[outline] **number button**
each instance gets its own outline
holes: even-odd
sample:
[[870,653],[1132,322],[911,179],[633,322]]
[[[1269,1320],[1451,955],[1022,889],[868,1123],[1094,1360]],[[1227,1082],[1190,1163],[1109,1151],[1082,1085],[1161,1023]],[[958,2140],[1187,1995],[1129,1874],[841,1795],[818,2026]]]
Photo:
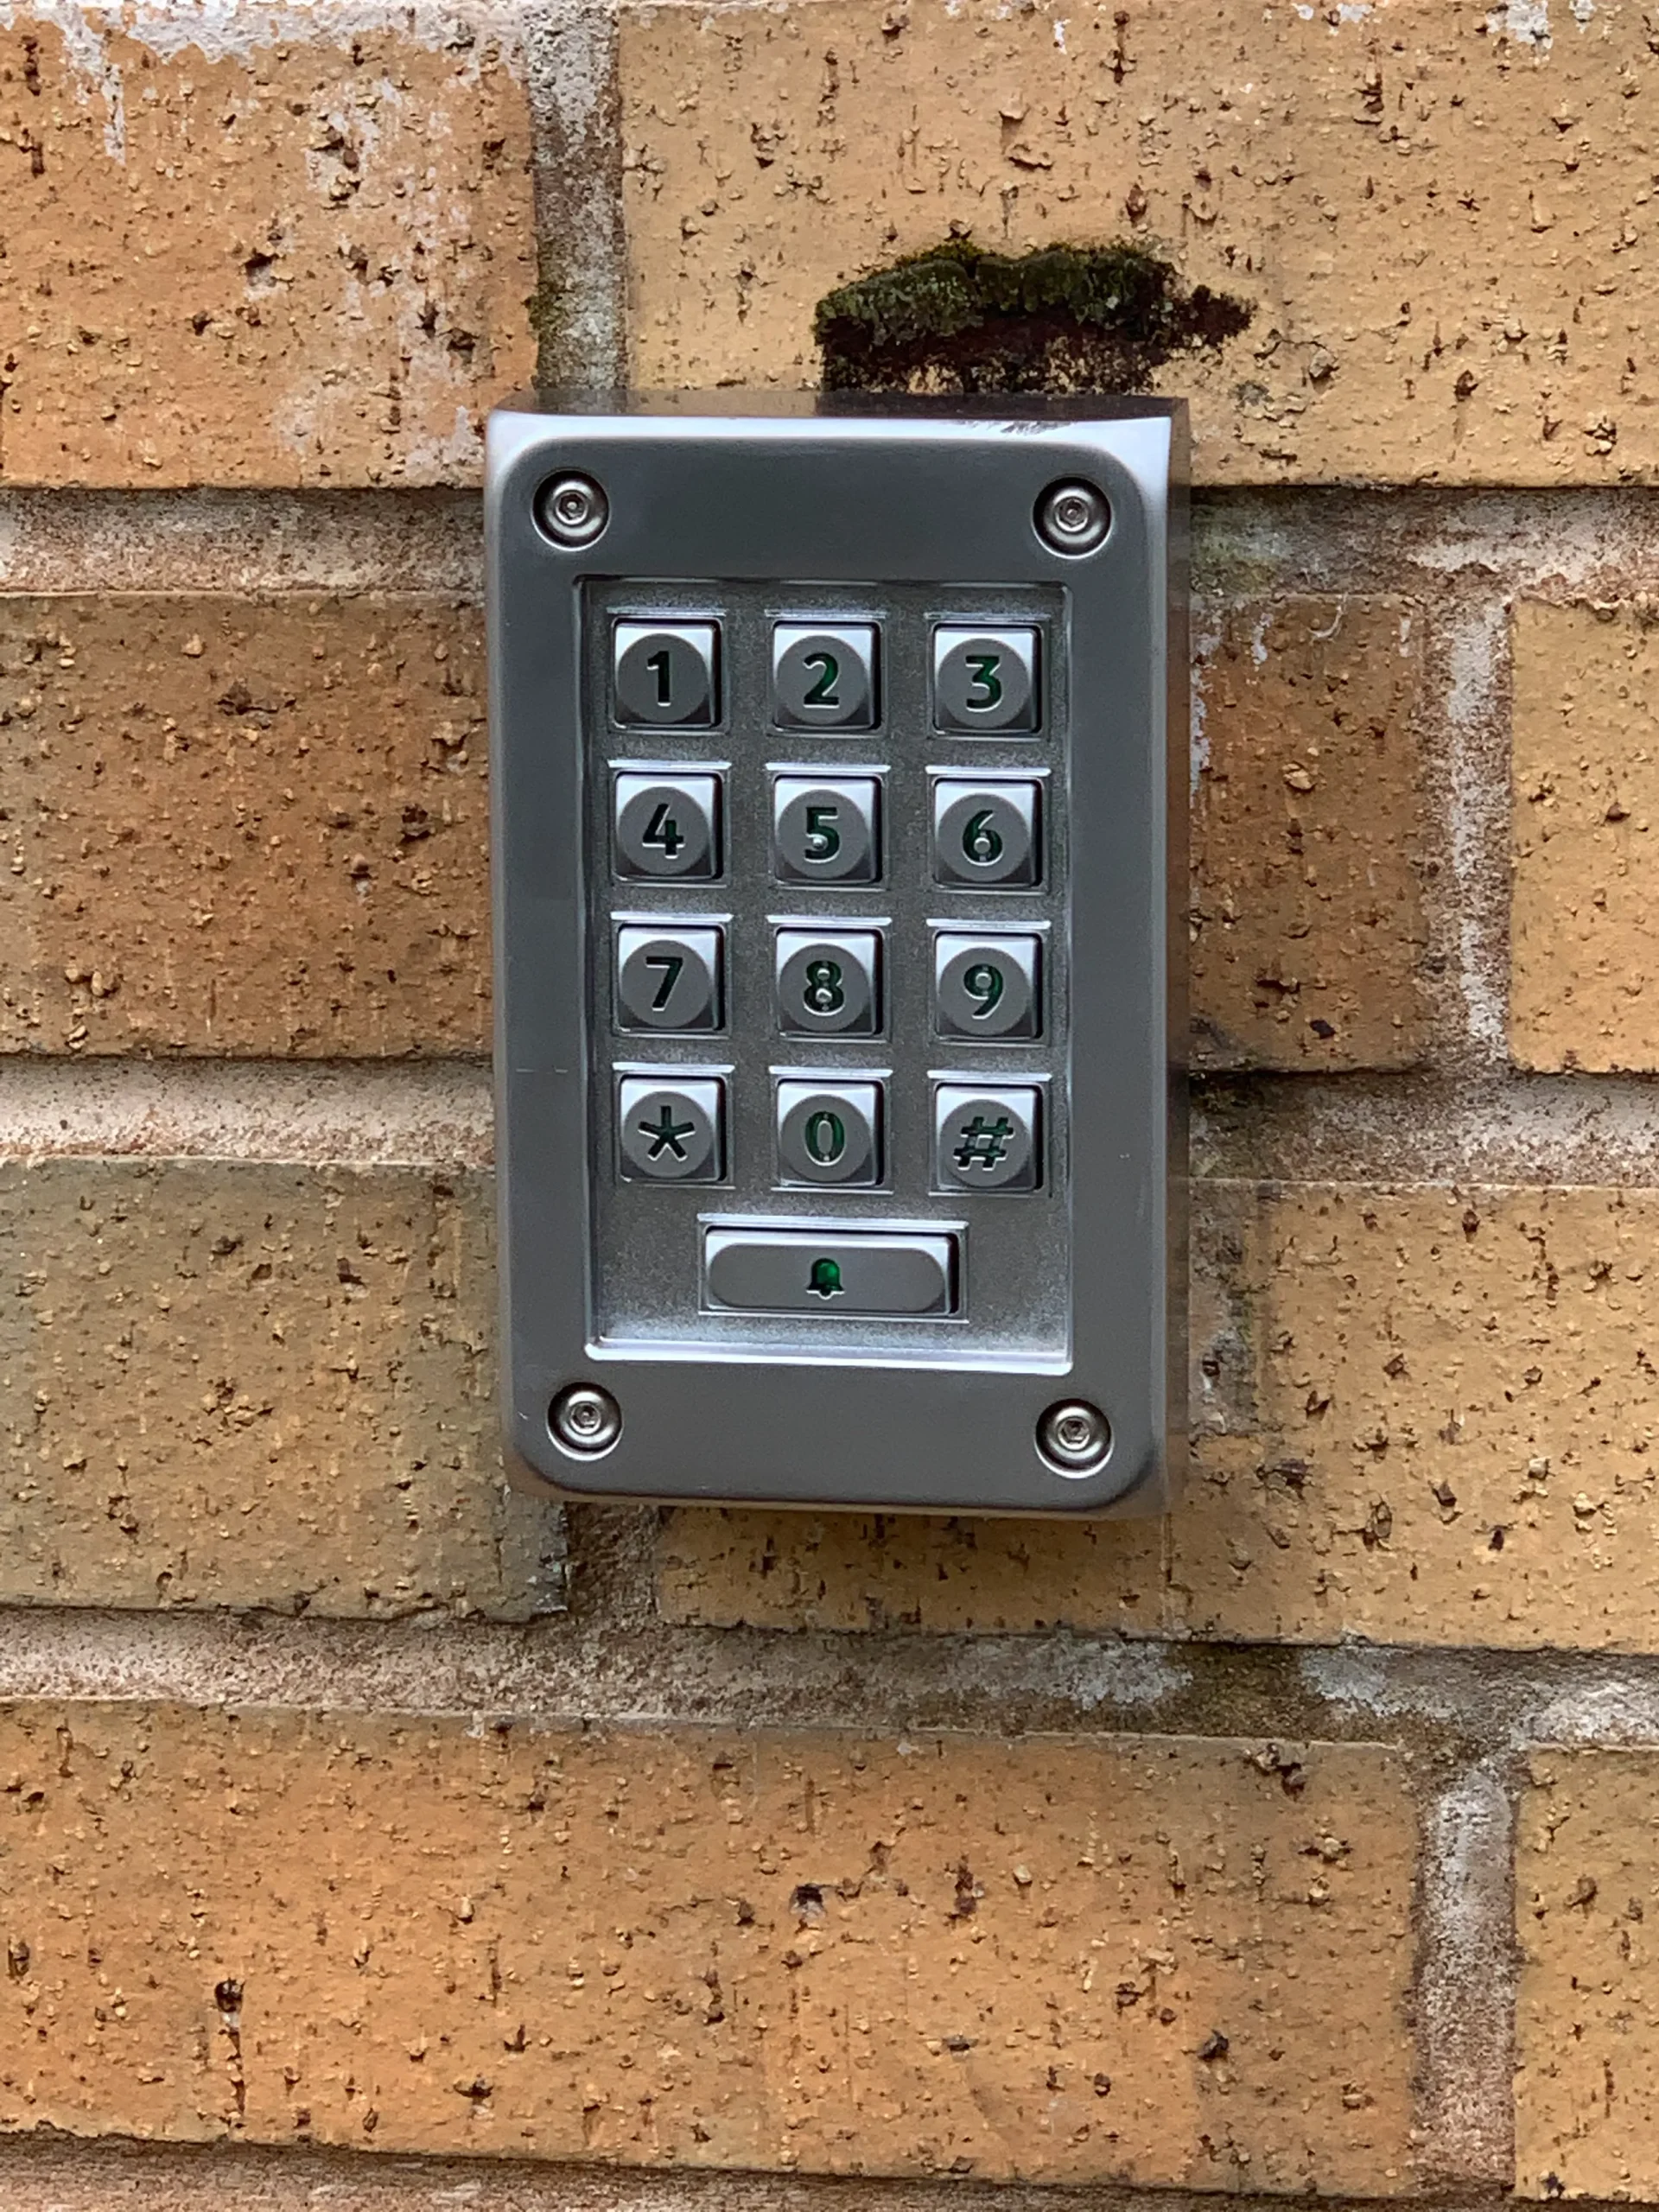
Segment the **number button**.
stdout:
[[719,779],[713,776],[691,776],[669,780],[641,773],[621,773],[614,780],[616,873],[627,877],[707,879],[719,875]]
[[879,785],[874,779],[849,779],[823,783],[797,777],[779,777],[774,783],[774,871],[780,880],[801,882],[871,882],[880,876]]
[[961,1038],[1028,1039],[1041,1034],[1040,940],[1035,936],[991,936],[939,932],[934,940],[936,1028],[941,1036]]
[[972,782],[941,777],[934,783],[934,876],[941,882],[957,887],[1020,888],[1033,886],[1040,878],[1040,790],[1036,782]]
[[666,932],[639,925],[619,929],[617,938],[617,992],[619,1027],[663,1032],[703,1032],[719,1028],[721,1020],[721,931],[717,929],[686,928]]
[[935,1187],[942,1191],[1032,1191],[1039,1182],[1040,1093],[1033,1087],[1009,1087],[980,1090],[967,1086],[939,1085],[935,1088]]
[[711,725],[718,715],[717,626],[712,623],[655,624],[619,620],[613,632],[613,698],[616,721],[626,724],[663,728]]
[[1033,628],[980,630],[961,626],[938,626],[934,632],[934,723],[939,730],[1026,733],[1036,730],[1039,720],[1039,632]]
[[650,1079],[627,1078],[620,1084],[618,1133],[622,1175],[628,1179],[710,1182],[721,1179],[724,1143],[723,1086],[718,1080]]
[[880,1084],[852,1084],[827,1088],[804,1081],[780,1081],[777,1090],[777,1142],[780,1180],[786,1184],[868,1185],[880,1181]]
[[772,632],[773,720],[785,728],[870,728],[877,719],[876,629],[868,625],[816,626],[778,624]]
[[783,1030],[795,1034],[875,1034],[880,1027],[879,939],[874,931],[818,935],[804,931],[779,930],[776,944],[776,969],[779,1020]]

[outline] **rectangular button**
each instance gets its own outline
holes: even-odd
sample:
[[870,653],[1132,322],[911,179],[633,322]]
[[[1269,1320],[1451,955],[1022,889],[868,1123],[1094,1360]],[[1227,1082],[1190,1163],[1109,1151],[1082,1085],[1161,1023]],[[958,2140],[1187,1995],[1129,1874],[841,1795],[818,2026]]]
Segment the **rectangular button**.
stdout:
[[957,1309],[957,1240],[949,1235],[847,1232],[817,1235],[808,1230],[709,1230],[705,1237],[704,1270],[708,1303],[712,1309],[745,1312],[923,1317],[949,1315]]

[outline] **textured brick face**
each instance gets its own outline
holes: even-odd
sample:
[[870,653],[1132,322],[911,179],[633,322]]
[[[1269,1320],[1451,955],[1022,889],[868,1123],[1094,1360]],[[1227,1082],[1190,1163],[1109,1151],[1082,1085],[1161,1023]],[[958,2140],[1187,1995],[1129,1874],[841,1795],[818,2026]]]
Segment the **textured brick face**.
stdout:
[[1659,1402],[1649,1350],[1658,1325],[1651,1249],[1659,1228],[1659,1195],[1650,1191],[1286,1188],[1261,1194],[1199,1183],[1194,1352],[1200,1363],[1195,1467],[1184,1499],[1161,1531],[1140,1527],[680,1513],[663,1537],[663,1603],[683,1616],[788,1625],[1030,1628],[1065,1622],[1134,1632],[1325,1642],[1355,1635],[1402,1643],[1658,1649],[1649,1567],[1659,1525],[1653,1458]]
[[1529,483],[1645,481],[1659,460],[1653,366],[1638,334],[1651,322],[1656,272],[1646,225],[1652,172],[1645,113],[1658,67],[1640,9],[1601,9],[1582,23],[1562,10],[1550,44],[1542,7],[1447,7],[1431,0],[1358,11],[1230,0],[1114,0],[1009,10],[994,0],[919,0],[874,15],[858,0],[794,0],[784,9],[636,8],[624,20],[622,67],[635,374],[644,385],[816,381],[810,311],[831,286],[963,228],[998,249],[1128,237],[1255,308],[1250,326],[1217,355],[1178,357],[1152,383],[1192,397],[1199,480],[1257,482],[1351,478]]
[[1534,1754],[1522,1799],[1516,1867],[1516,1934],[1523,1961],[1517,2007],[1516,2186],[1522,2196],[1652,2199],[1659,2191],[1659,2164],[1652,2122],[1654,2081],[1659,2075],[1659,1971],[1651,1930],[1659,1914],[1659,1850],[1656,1852],[1653,1808],[1659,1784],[1659,1753],[1551,1750]]
[[542,1555],[557,1532],[547,1505],[504,1491],[489,1354],[493,1293],[486,1179],[384,1170],[358,1174],[207,1162],[146,1166],[70,1161],[0,1165],[0,1601],[126,1606],[223,1605],[382,1617],[432,1608],[521,1618],[557,1603],[558,1586]]
[[150,2136],[577,2157],[636,2163],[1395,2191],[1408,2185],[1408,1919],[1415,1826],[1398,1758],[1370,1745],[1255,1746],[1173,1739],[857,1742],[842,1736],[588,1735],[370,1719],[34,1706],[0,1717],[10,1974],[0,2004],[0,2125]]
[[1426,939],[1420,872],[1423,837],[1413,720],[1421,682],[1421,613],[1399,599],[1297,598],[1233,609],[1201,658],[1191,983],[1196,1066],[1315,1068],[1404,1065],[1417,1057],[1426,1029],[1419,972]]
[[1655,895],[1655,838],[1659,836],[1659,654],[1652,609],[1644,603],[1614,607],[1519,605],[1514,613],[1514,868],[1510,1040],[1516,1060],[1533,1068],[1651,1071],[1659,1065],[1659,909]]
[[139,594],[0,601],[0,1049],[325,1055],[486,1049],[488,1037],[487,802],[482,632],[477,610],[436,600],[288,596],[245,600]]
[[317,16],[315,41],[290,35],[280,45],[251,10],[243,31],[226,15],[196,42],[121,29],[115,11],[77,10],[74,43],[45,9],[18,12],[0,32],[0,161],[8,220],[0,278],[0,478],[15,483],[150,486],[167,484],[339,485],[471,481],[479,474],[483,416],[494,399],[530,379],[534,355],[525,302],[536,286],[526,105],[502,56],[458,10],[429,44],[415,32]]

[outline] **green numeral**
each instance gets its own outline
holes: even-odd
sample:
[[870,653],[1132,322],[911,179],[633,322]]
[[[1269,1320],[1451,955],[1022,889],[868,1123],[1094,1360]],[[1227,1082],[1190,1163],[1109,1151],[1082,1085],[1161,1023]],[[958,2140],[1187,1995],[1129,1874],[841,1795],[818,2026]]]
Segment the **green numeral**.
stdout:
[[645,664],[657,677],[657,703],[664,709],[672,703],[671,664],[671,653],[666,647],[649,657]]
[[834,857],[841,849],[842,839],[836,824],[840,809],[835,805],[808,805],[805,814],[805,858],[811,861],[826,861]]
[[664,955],[645,955],[644,964],[647,969],[659,969],[664,971],[663,979],[652,1002],[652,1011],[663,1011],[667,1008],[685,963],[683,956]]
[[962,839],[962,847],[967,860],[977,865],[992,865],[1000,858],[1003,850],[1003,841],[994,825],[991,809],[982,809],[971,816],[964,824]]
[[804,696],[804,704],[809,707],[837,707],[840,703],[835,690],[839,672],[839,664],[836,657],[827,652],[820,651],[805,656],[804,666],[818,671],[816,680]]
[[[988,710],[995,708],[1003,697],[1003,688],[997,672],[1001,658],[1000,654],[968,655],[967,664],[973,671],[974,679],[966,699],[969,709]],[[976,697],[973,693],[980,690],[983,696]]]
[[1001,969],[989,962],[977,963],[967,969],[963,977],[963,988],[976,1003],[974,1018],[985,1018],[994,1011],[1004,992],[1004,977]]
[[845,1152],[847,1141],[845,1125],[840,1117],[828,1109],[819,1109],[808,1118],[803,1132],[805,1147],[810,1158],[820,1166],[830,1166],[837,1162]]

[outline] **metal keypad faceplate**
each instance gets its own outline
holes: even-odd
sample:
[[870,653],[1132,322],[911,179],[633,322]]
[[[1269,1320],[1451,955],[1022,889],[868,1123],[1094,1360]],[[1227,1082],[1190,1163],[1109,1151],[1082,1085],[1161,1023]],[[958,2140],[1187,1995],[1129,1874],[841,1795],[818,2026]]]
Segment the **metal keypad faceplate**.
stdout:
[[[1166,493],[1172,423],[1168,410],[1007,440],[993,423],[499,416],[492,431],[491,529],[507,1380],[512,1440],[537,1475],[580,1492],[1052,1512],[1154,1508],[1165,1492],[1173,1344],[1167,1144]],[[1114,502],[1114,535],[1088,562],[1047,553],[1030,520],[1046,486],[1083,475]],[[562,551],[535,524],[535,491],[556,469],[590,474],[610,505],[599,541]],[[1033,1442],[1046,1408],[1077,1396],[1103,1408],[1115,1438],[1103,1466],[1061,1471]],[[563,1450],[549,1432],[549,1403],[575,1383],[607,1390],[620,1407],[620,1435],[594,1455]],[[952,491],[964,441],[983,455],[977,494],[1006,480],[996,528],[975,533]],[[813,526],[834,463],[849,479],[831,526]]]

